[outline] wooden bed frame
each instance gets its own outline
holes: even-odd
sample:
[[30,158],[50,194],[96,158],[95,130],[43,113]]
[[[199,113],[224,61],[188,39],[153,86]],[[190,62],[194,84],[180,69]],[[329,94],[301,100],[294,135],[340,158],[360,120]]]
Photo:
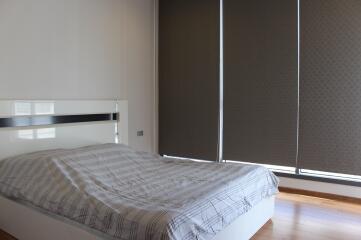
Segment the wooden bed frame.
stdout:
[[[118,142],[127,144],[128,128],[127,101],[110,100],[108,101],[0,101],[0,120],[8,118],[2,122],[5,128],[0,126],[0,159],[10,156],[28,152],[63,147],[78,147],[95,143]],[[89,240],[112,239],[98,231],[94,230],[62,217],[50,215],[39,209],[33,208],[0,196],[0,228],[20,240],[55,240],[74,239]],[[249,240],[273,215],[275,198],[271,197],[262,201],[237,219],[227,227],[216,235],[212,240]],[[24,116],[24,119],[31,119],[23,124],[37,122],[38,118],[41,124],[45,122],[46,126],[41,125],[10,125],[6,128],[6,124],[22,123],[19,121],[11,122],[11,119],[19,118],[14,110],[16,102],[23,102],[31,104],[42,103],[51,103],[54,110],[53,115],[48,115],[44,118],[34,113],[29,116]],[[35,136],[22,139],[19,131],[43,128],[55,128],[59,134],[52,136],[48,139],[44,138],[37,139]],[[56,124],[44,121],[54,119],[72,119],[67,117],[52,117],[59,116],[82,116],[82,122],[76,122],[76,117],[73,122],[55,122]],[[111,117],[96,120],[100,114]],[[84,121],[84,115],[90,116],[89,121]]]

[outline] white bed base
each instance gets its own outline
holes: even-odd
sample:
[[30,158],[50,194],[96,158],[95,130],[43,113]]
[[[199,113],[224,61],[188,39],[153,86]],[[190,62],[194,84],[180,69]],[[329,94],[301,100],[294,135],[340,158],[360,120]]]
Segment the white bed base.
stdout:
[[[94,231],[81,227],[78,223],[67,221],[62,221],[62,218],[54,217],[45,214],[41,212],[8,199],[0,196],[0,228],[9,233],[20,240],[75,240],[98,240],[105,239]],[[246,213],[238,218],[230,225],[221,232],[216,235],[212,240],[245,240],[249,239],[273,216],[274,208],[274,197],[272,197],[262,201]]]
[[75,225],[64,222],[59,219],[52,217],[16,202],[0,196],[0,228],[11,235],[20,240],[95,240],[103,239],[94,235]]
[[249,239],[262,228],[262,226],[266,223],[273,217],[275,205],[275,196],[265,199],[259,203],[247,212],[238,218],[232,223],[222,231],[215,236],[212,240],[247,240]]

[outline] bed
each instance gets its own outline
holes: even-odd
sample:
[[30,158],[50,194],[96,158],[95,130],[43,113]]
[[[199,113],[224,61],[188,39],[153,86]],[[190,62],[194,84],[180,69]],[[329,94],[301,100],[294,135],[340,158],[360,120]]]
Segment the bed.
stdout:
[[[137,151],[121,143],[98,143],[90,145],[83,141],[86,146],[64,147],[60,144],[57,148],[35,149],[40,151],[11,155],[0,161],[0,227],[20,239],[110,239],[149,240],[162,239],[166,240],[207,239],[219,240],[223,239],[248,239],[266,222],[272,217],[274,206],[274,196],[277,192],[278,180],[267,168],[252,165],[197,162],[188,160],[164,158],[156,154]],[[119,135],[124,125],[120,126],[117,118],[115,137]],[[108,124],[114,124],[114,119],[110,119]]]

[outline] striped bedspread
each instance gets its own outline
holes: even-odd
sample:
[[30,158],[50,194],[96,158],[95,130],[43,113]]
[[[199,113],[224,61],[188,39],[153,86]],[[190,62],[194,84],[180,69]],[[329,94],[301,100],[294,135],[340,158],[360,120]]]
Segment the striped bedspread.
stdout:
[[270,171],[263,167],[239,164],[222,164],[163,158],[157,155],[136,151],[124,145],[105,144],[73,149],[61,149],[38,152],[10,158],[0,161],[0,194],[16,201],[25,202],[50,213],[62,216],[105,234],[111,239],[141,240],[170,239],[175,240],[210,239],[261,200],[277,193],[278,180]]

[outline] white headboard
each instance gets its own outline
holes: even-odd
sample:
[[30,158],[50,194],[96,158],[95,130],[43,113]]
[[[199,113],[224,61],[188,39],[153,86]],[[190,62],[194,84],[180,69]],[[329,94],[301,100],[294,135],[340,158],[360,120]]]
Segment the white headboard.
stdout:
[[0,160],[7,157],[35,151],[59,148],[68,148],[77,147],[94,144],[116,142],[128,144],[128,105],[127,100],[40,100],[0,100]]

